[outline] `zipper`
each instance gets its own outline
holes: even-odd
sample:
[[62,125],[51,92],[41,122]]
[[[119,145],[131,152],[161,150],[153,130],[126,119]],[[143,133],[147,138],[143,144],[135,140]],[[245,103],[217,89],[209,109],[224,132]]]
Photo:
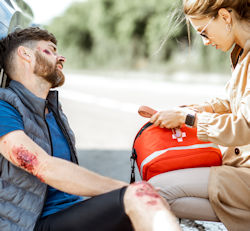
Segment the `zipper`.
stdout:
[[60,116],[58,106],[58,95],[57,98],[57,103],[56,112],[51,108],[52,111],[55,116],[54,116],[60,128],[68,143],[70,150],[71,156],[71,160],[75,163],[79,165],[77,156],[76,155],[75,150],[74,150],[72,142],[68,133]]
[[45,103],[44,114],[44,120],[48,131],[50,143],[51,151],[51,156],[53,156],[53,148],[51,135],[48,124],[46,120],[46,116],[45,112],[48,105],[48,101],[46,99]]
[[145,124],[140,130],[137,134],[134,140],[132,149],[132,153],[130,158],[131,166],[131,170],[130,183],[134,183],[135,181],[135,163],[137,158],[137,154],[135,149],[134,146],[135,142],[140,135],[141,135],[143,131],[152,125],[153,124],[149,122]]
[[135,142],[140,135],[141,135],[144,130],[153,125],[153,124],[149,122],[147,123],[140,129],[135,138],[133,143],[132,154],[131,159],[133,156],[136,160],[137,156],[133,154],[136,152],[135,151],[134,146]]
[[145,124],[140,130],[136,136],[134,141],[134,143],[136,139],[141,135],[143,131],[152,125],[153,125],[153,124],[149,122]]
[[71,158],[73,162],[79,164],[78,161],[78,159],[75,153],[72,142],[71,141],[70,137],[61,119],[59,115],[59,111],[57,109],[57,113],[53,112],[55,115],[56,122],[57,122],[62,131],[62,132],[64,135],[69,145],[71,154]]
[[[47,99],[46,101],[45,99],[45,104],[43,116],[48,132],[49,136],[51,151],[51,156],[53,156],[53,149],[51,135],[48,124],[47,125],[46,116],[46,110],[48,103]],[[46,189],[45,196],[43,202],[43,206],[41,211],[37,219],[35,224],[38,224],[36,223],[40,220],[44,207],[45,207],[45,203],[48,193],[48,186],[47,184]]]

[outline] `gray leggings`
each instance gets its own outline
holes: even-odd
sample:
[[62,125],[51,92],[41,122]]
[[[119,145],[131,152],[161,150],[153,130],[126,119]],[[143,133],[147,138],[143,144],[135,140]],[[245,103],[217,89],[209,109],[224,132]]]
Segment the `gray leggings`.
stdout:
[[150,179],[149,181],[154,187],[160,188],[160,194],[167,200],[170,205],[173,212],[176,216],[180,218],[184,218],[194,220],[215,221],[219,221],[210,204],[208,197],[208,183],[210,171],[210,168],[206,167],[202,168],[182,169],[180,170],[172,171],[158,175]]

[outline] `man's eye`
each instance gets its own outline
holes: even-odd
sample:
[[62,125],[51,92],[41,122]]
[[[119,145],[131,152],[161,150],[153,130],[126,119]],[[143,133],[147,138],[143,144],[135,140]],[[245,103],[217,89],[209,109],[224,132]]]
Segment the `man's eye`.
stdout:
[[51,53],[54,55],[56,55],[56,51],[52,49],[50,49]]
[[205,34],[202,33],[200,34],[203,38],[208,39],[208,36]]

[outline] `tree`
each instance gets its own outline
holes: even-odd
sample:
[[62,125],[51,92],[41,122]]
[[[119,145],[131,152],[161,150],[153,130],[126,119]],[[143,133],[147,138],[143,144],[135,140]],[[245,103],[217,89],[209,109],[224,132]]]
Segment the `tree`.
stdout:
[[[48,27],[57,37],[67,55],[69,55],[72,63],[82,67],[94,68],[95,67],[114,67],[119,67],[136,68],[139,61],[143,60],[147,63],[157,62],[161,63],[166,62],[174,57],[176,53],[182,52],[188,47],[187,28],[185,25],[185,18],[182,12],[181,1],[171,0],[118,0],[90,0],[85,2],[79,2],[72,4],[62,16],[55,19]],[[210,53],[204,53],[204,48],[199,47],[198,54],[205,58],[209,57]]]

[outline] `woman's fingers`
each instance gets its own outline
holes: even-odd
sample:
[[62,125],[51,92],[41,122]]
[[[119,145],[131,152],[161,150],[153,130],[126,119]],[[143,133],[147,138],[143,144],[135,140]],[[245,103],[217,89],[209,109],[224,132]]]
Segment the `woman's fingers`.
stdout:
[[157,113],[151,117],[150,122],[154,124],[156,126],[158,126],[162,128],[167,128],[169,129],[179,127],[184,123],[184,115],[181,111],[175,110],[170,110],[166,111],[162,111]]
[[[156,121],[158,121],[159,113],[160,112],[156,113],[150,118],[150,122],[154,124],[155,124]],[[156,126],[157,126],[157,125],[156,124]]]
[[154,124],[156,126],[162,127],[164,126],[163,123],[164,121],[162,115],[163,112],[159,112],[155,114],[151,117],[150,122]]

